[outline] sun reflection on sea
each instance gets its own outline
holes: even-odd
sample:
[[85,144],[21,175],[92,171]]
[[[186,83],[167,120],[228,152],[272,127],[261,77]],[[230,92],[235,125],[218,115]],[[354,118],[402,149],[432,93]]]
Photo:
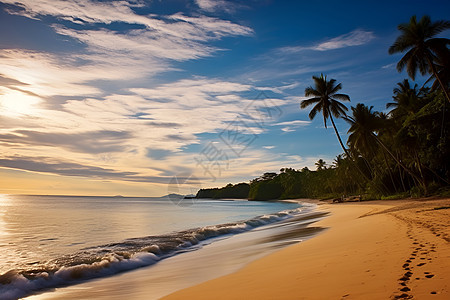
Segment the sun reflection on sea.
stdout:
[[6,215],[7,211],[7,209],[10,205],[12,199],[11,198],[9,195],[0,194],[0,237],[3,237],[9,234],[8,233],[6,226],[6,223],[4,219]]

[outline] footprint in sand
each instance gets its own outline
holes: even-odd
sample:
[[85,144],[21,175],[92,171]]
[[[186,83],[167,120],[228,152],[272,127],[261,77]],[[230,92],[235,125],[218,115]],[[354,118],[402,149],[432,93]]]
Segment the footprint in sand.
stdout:
[[404,293],[403,294],[395,296],[394,299],[407,299],[411,297],[407,294],[405,293]]

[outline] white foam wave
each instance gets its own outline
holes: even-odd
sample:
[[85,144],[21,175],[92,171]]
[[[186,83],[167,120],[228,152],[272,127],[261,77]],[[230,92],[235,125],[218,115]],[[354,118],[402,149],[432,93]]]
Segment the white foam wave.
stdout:
[[[242,233],[258,227],[290,218],[303,212],[312,210],[315,206],[307,205],[296,209],[283,211],[273,214],[264,215],[248,220],[240,222],[208,226],[163,236],[163,241],[170,240],[170,245],[153,243],[159,237],[152,237],[129,240],[118,244],[96,247],[93,256],[108,250],[113,252],[97,257],[85,259],[87,262],[66,266],[49,265],[47,270],[21,272],[14,270],[0,276],[0,299],[8,300],[20,298],[43,289],[68,285],[92,278],[108,276],[122,272],[154,264],[162,259],[190,249],[194,250],[193,246],[198,244],[205,240],[220,236]],[[111,250],[118,245],[122,248],[118,251]]]

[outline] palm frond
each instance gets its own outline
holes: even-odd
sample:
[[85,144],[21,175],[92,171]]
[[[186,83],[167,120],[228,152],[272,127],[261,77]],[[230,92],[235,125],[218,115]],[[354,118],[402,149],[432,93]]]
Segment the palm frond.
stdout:
[[392,107],[398,107],[398,103],[397,103],[389,102],[391,103],[386,103],[386,109],[388,109]]
[[310,120],[313,120],[315,117],[318,111],[315,107],[310,111],[310,112],[308,116],[309,116]]
[[305,88],[305,95],[306,97],[313,96],[320,96],[320,93],[315,89],[313,87],[309,86],[310,87]]
[[397,53],[399,52],[403,52],[408,49],[412,47],[413,42],[409,38],[402,36],[401,36],[396,39],[396,40],[389,48],[388,53],[391,54]]
[[429,34],[430,34],[430,37],[434,36],[448,29],[450,29],[450,21],[442,20],[438,20],[440,21],[435,21],[431,26]]
[[336,93],[337,92],[342,89],[342,84],[340,83],[334,86],[331,86],[330,95],[332,95]]
[[350,101],[350,97],[348,95],[344,94],[335,94],[334,93],[333,98],[335,98],[342,101]]
[[315,98],[305,99],[307,100],[302,100],[300,104],[300,107],[303,109],[311,105],[320,101],[320,97],[313,97]]
[[412,60],[414,55],[414,51],[415,50],[411,49],[403,56],[397,64],[397,71],[401,73],[410,60]]

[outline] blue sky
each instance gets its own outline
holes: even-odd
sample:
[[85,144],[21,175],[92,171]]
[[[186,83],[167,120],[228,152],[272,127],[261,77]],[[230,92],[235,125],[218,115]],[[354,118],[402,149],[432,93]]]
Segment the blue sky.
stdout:
[[[387,50],[398,35],[396,26],[415,15],[429,14],[433,21],[448,18],[450,3],[446,1],[305,1],[239,1],[217,0],[118,1],[0,0],[0,147],[0,193],[123,195],[156,196],[172,191],[187,193],[200,187],[220,186],[230,182],[247,181],[267,171],[278,171],[281,167],[313,168],[319,157],[330,163],[336,155],[342,152],[332,128],[325,129],[320,118],[310,121],[305,110],[298,109],[306,87],[312,84],[311,76],[323,73],[343,84],[342,92],[351,96],[349,107],[359,102],[384,110],[396,84],[407,77],[405,73],[398,73],[394,67],[401,55],[388,55]],[[338,119],[337,127],[345,140],[347,125]],[[173,188],[174,177],[185,183]]]

